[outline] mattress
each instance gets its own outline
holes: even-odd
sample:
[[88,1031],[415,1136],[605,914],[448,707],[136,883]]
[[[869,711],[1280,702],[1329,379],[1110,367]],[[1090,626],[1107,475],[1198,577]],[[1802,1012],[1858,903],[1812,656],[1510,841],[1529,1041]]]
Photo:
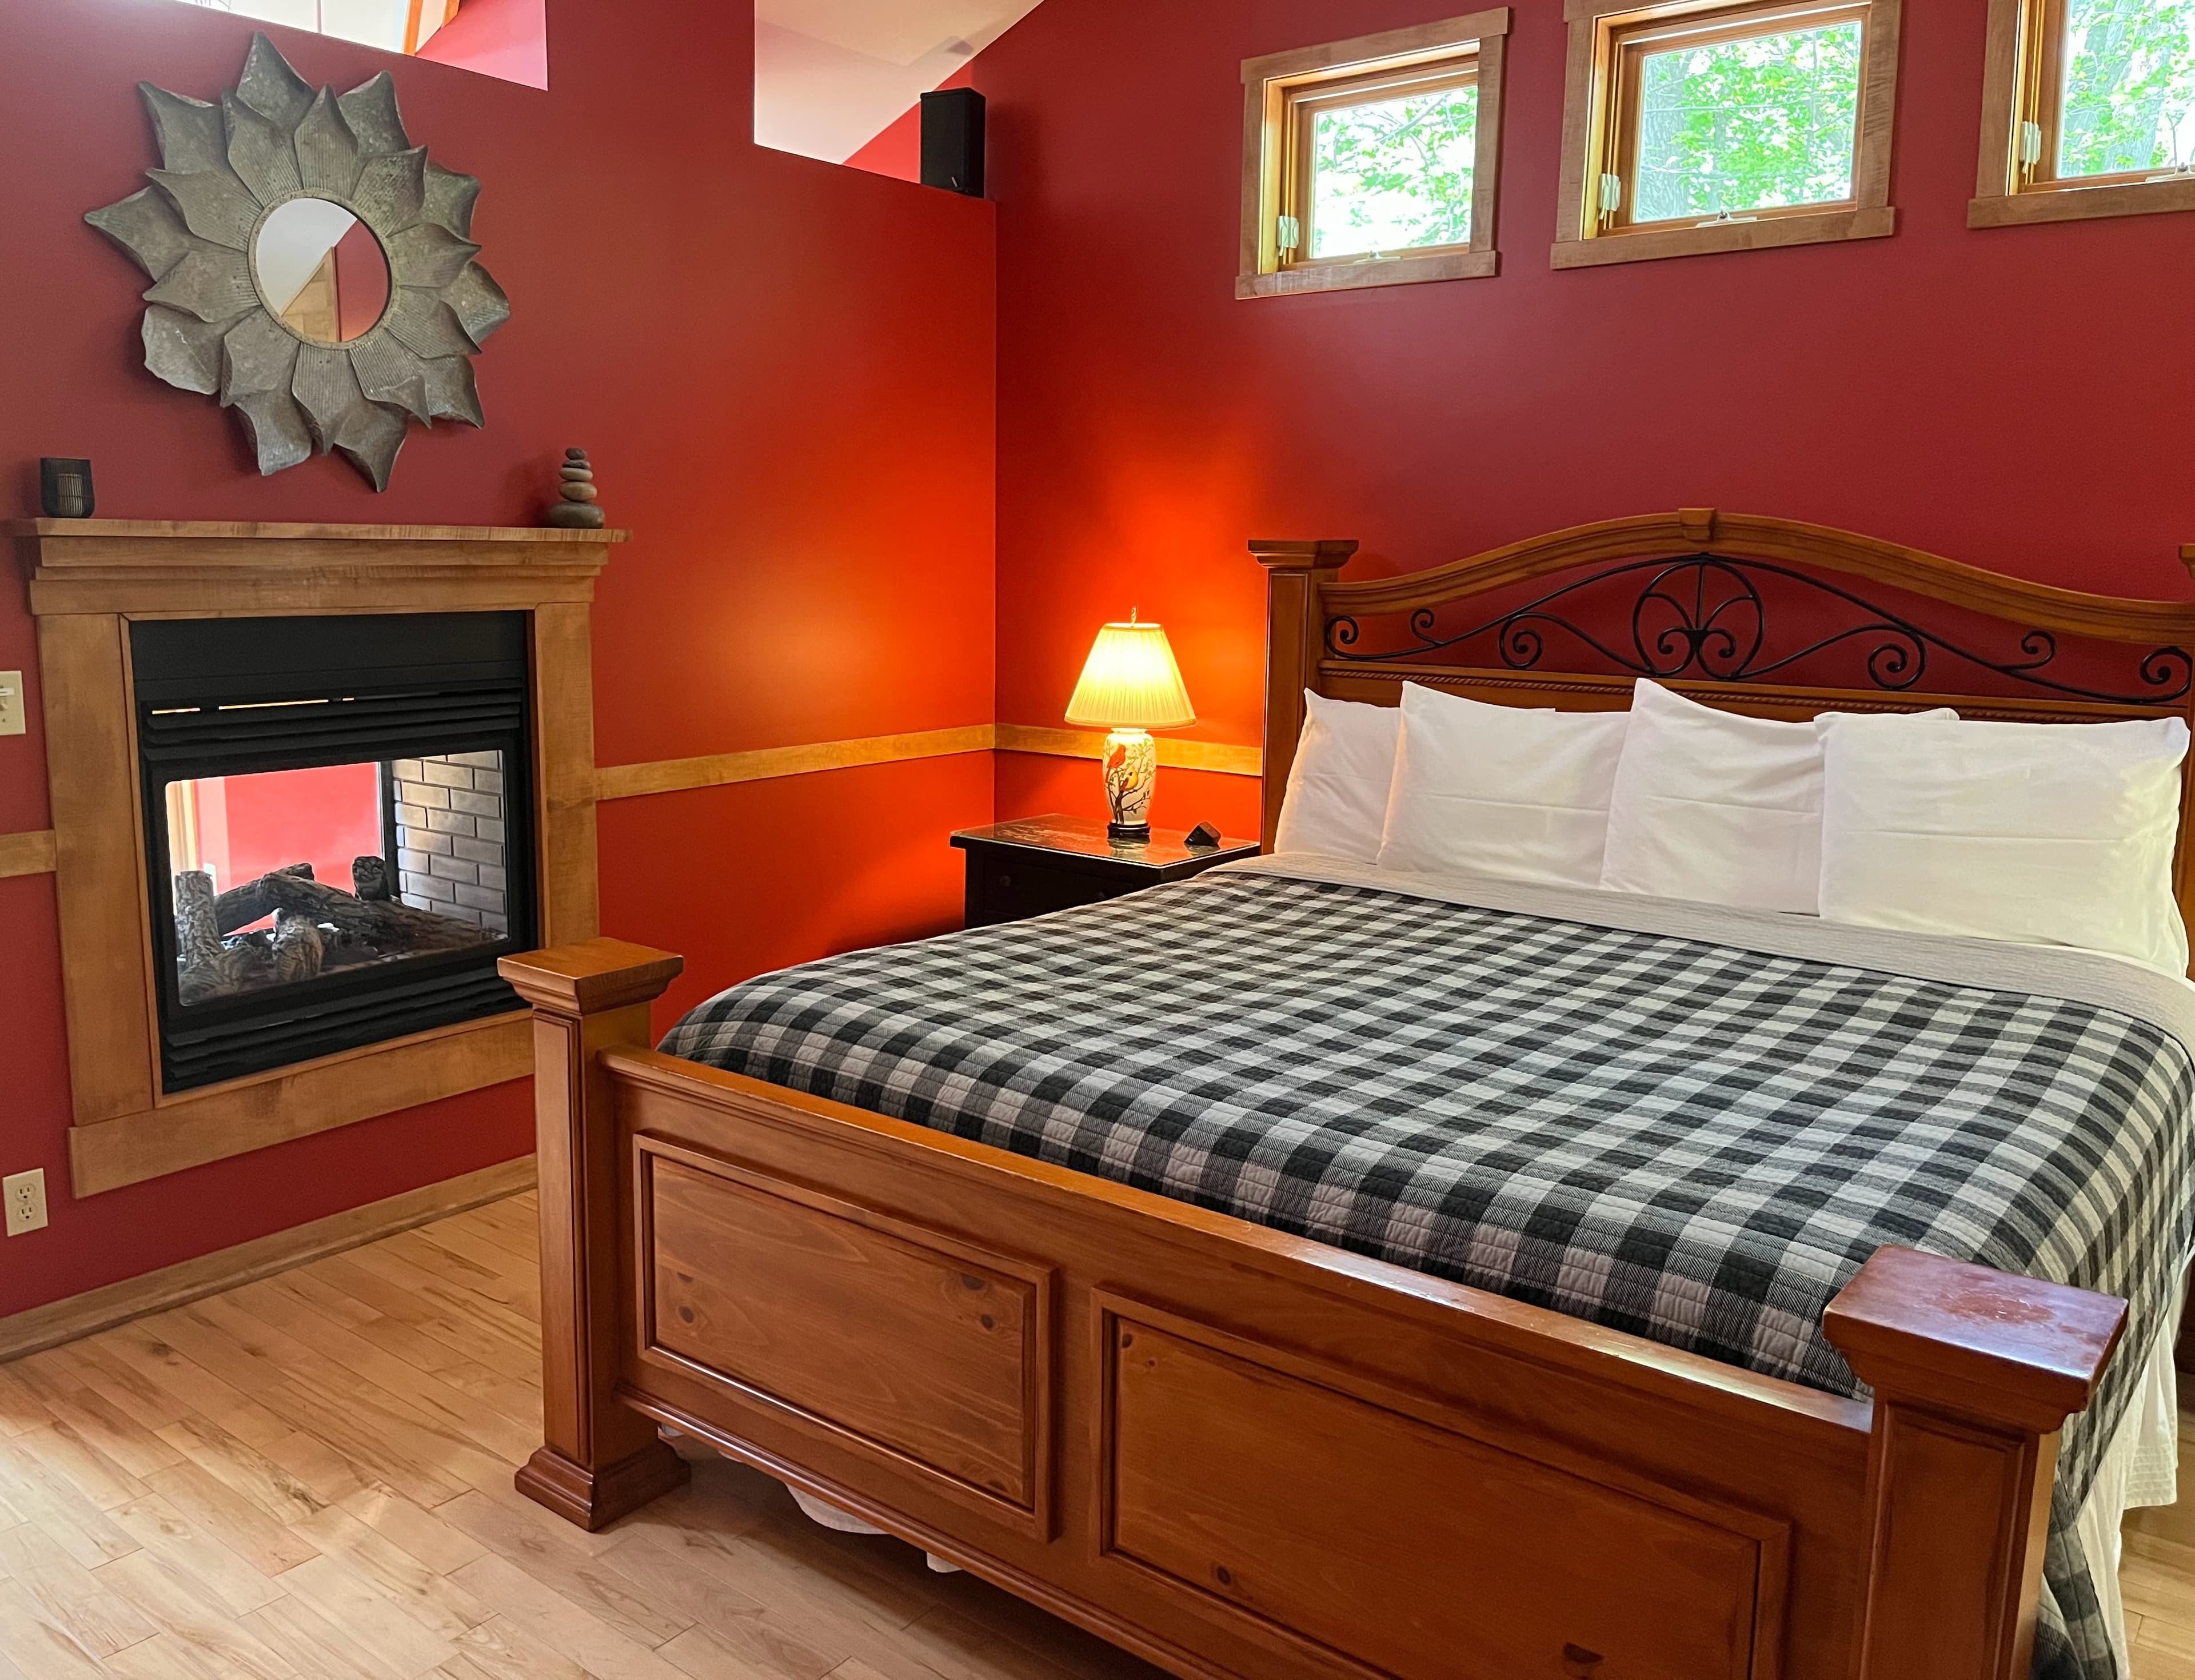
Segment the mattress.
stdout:
[[1285,855],[1213,872],[1192,882],[1028,922],[844,956],[747,982],[699,1007],[663,1041],[665,1051],[1152,1191],[1843,1395],[1865,1392],[1819,1331],[1823,1309],[1878,1246],[1898,1243],[2128,1298],[2130,1328],[2093,1405],[2065,1432],[2047,1560],[2035,1672],[2048,1680],[2122,1680],[2113,1556],[2102,1556],[2090,1497],[2119,1474],[2127,1430],[2173,1321],[2192,1227],[2189,1113],[2195,1093],[2195,987],[2106,957],[1857,929],[1615,895],[1395,874]]

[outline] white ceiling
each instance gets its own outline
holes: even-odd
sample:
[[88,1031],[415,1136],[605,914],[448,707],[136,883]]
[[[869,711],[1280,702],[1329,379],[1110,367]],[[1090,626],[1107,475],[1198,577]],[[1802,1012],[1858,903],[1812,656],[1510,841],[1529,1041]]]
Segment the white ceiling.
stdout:
[[843,163],[1034,8],[1039,0],[757,0],[757,139],[762,145]]

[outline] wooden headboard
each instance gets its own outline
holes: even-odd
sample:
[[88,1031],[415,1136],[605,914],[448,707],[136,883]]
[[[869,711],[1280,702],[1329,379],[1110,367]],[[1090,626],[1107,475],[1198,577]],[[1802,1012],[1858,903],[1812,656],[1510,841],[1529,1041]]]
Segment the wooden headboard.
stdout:
[[[1639,676],[1725,708],[1768,717],[1807,720],[1825,711],[1907,711],[1950,705],[1969,718],[2083,722],[2195,714],[2195,602],[2111,598],[2036,584],[1902,546],[1805,522],[1692,509],[1576,526],[1430,569],[1387,578],[1343,583],[1338,574],[1359,546],[1354,541],[1253,541],[1250,549],[1269,572],[1269,624],[1262,834],[1270,848],[1304,716],[1303,693],[1392,705],[1408,681],[1492,702],[1570,710],[1622,709]],[[2195,850],[2188,843],[2193,773],[2184,785],[2175,888],[2184,914],[2195,923]],[[1858,668],[1851,687],[1807,686],[1806,674],[1837,664]],[[1915,599],[1901,605],[1869,598],[1869,584]],[[1932,601],[1947,608],[1933,625],[1923,610]]]

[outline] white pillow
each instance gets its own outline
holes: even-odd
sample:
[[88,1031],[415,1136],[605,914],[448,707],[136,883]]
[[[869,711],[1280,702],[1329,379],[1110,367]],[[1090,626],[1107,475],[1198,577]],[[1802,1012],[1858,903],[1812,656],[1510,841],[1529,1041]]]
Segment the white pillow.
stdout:
[[1274,845],[1276,852],[1303,851],[1370,863],[1380,850],[1401,721],[1398,708],[1332,699],[1305,691],[1306,716],[1292,765]]
[[[1631,721],[1611,796],[1606,849],[1599,884],[1605,889],[1740,907],[1812,914],[1819,908],[1823,759],[1816,724],[1754,718],[1704,705],[1643,678],[1636,684]],[[1884,718],[1888,725],[1956,720],[1956,713],[1947,709]]]
[[1380,868],[1485,876],[1554,885],[1592,887],[1599,880],[1610,794],[1629,717],[1625,712],[1570,713],[1527,711],[1449,696],[1418,684],[1405,684],[1401,699],[1402,729],[1378,864]]
[[1826,762],[1821,912],[1829,919],[1886,928],[2077,946],[2128,956],[2171,975],[2186,973],[2187,935],[2173,894],[2172,866],[2189,728],[2179,719],[2083,725],[1962,722],[1907,731],[1882,718],[1841,716],[1821,722]]

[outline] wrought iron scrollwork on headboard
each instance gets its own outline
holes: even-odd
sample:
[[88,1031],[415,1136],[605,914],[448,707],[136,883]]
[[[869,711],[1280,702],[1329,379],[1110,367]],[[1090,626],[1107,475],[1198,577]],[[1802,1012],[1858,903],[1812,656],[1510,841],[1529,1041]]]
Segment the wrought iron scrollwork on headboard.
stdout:
[[[1721,682],[1762,682],[1837,647],[1874,638],[1864,662],[1869,682],[1883,692],[1905,692],[1920,685],[1933,653],[2058,695],[2106,704],[2159,705],[2182,700],[2195,684],[2195,658],[2176,645],[2157,647],[2142,655],[2137,668],[2141,688],[2114,693],[2048,676],[2060,650],[2055,635],[2037,628],[2020,636],[2018,659],[1996,659],[1927,630],[1835,584],[1772,562],[1701,553],[1688,557],[1636,561],[1610,567],[1459,633],[1443,634],[1436,607],[1420,607],[1409,615],[1412,644],[1375,652],[1361,651],[1362,631],[1354,616],[1337,617],[1325,625],[1325,645],[1329,656],[1355,663],[1389,662],[1456,647],[1490,636],[1505,666],[1520,671],[1540,669],[1548,630],[1559,631],[1632,675],[1663,681],[1691,676]],[[1769,604],[1756,580],[1777,578],[1858,611],[1863,619],[1784,652],[1771,644]],[[1616,580],[1644,577],[1630,607],[1630,648],[1612,646],[1555,608],[1560,604],[1590,605],[1582,596]]]

